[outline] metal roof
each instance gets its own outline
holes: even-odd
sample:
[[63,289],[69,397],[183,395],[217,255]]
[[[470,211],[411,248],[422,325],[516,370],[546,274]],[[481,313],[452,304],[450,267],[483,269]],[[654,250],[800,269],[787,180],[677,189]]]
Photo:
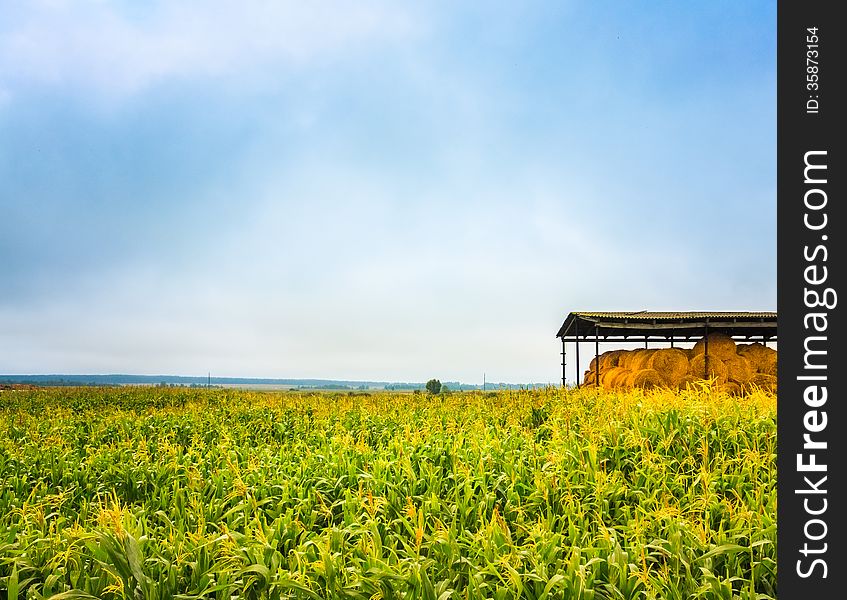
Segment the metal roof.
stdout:
[[711,331],[721,331],[736,336],[766,335],[773,338],[776,334],[777,313],[769,311],[701,311],[674,312],[662,311],[577,311],[569,313],[555,337],[585,337],[596,333],[601,336],[636,336],[657,335],[667,337],[678,335],[684,336],[701,335],[707,328]]

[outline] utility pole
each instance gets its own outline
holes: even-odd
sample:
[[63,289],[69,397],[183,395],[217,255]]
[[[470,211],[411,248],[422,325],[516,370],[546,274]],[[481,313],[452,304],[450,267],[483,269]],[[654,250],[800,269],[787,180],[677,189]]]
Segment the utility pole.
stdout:
[[486,375],[484,371],[483,378],[483,391],[485,391],[486,387]]
[[207,389],[210,389],[211,383],[210,371],[208,372],[207,385]]

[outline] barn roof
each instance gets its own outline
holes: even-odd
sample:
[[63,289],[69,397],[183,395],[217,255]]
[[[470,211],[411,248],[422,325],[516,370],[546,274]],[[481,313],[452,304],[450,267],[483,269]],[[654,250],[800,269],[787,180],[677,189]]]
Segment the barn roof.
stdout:
[[775,338],[777,334],[777,313],[766,311],[698,311],[678,312],[656,311],[576,311],[569,314],[555,336],[569,340],[594,338],[595,334],[601,337],[685,337],[702,336],[707,330],[711,332],[721,331],[735,337],[755,337]]

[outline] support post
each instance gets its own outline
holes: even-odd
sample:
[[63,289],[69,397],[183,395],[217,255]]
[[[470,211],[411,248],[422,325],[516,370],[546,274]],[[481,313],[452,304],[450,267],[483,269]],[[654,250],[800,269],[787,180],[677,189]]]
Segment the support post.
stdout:
[[562,338],[562,388],[566,387],[566,346],[565,337],[563,334]]
[[708,368],[709,355],[708,354],[708,340],[709,330],[708,317],[705,322],[704,335],[704,379],[709,379],[708,374],[709,373]]
[[675,331],[673,330],[671,330],[670,347],[670,348],[674,348],[674,343]]
[[644,342],[644,348],[647,349],[648,347],[648,337],[645,333]]

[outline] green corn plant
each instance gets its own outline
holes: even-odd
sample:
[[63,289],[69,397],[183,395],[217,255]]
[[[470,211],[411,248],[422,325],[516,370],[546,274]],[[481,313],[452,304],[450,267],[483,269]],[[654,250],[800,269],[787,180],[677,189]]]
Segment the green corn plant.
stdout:
[[57,388],[0,393],[0,596],[14,598],[198,599],[203,598],[496,599],[613,598],[776,598],[776,398],[761,390],[737,399],[705,385],[684,392],[652,391],[541,390],[451,394],[440,397],[395,393],[350,396],[340,393],[131,388]]

